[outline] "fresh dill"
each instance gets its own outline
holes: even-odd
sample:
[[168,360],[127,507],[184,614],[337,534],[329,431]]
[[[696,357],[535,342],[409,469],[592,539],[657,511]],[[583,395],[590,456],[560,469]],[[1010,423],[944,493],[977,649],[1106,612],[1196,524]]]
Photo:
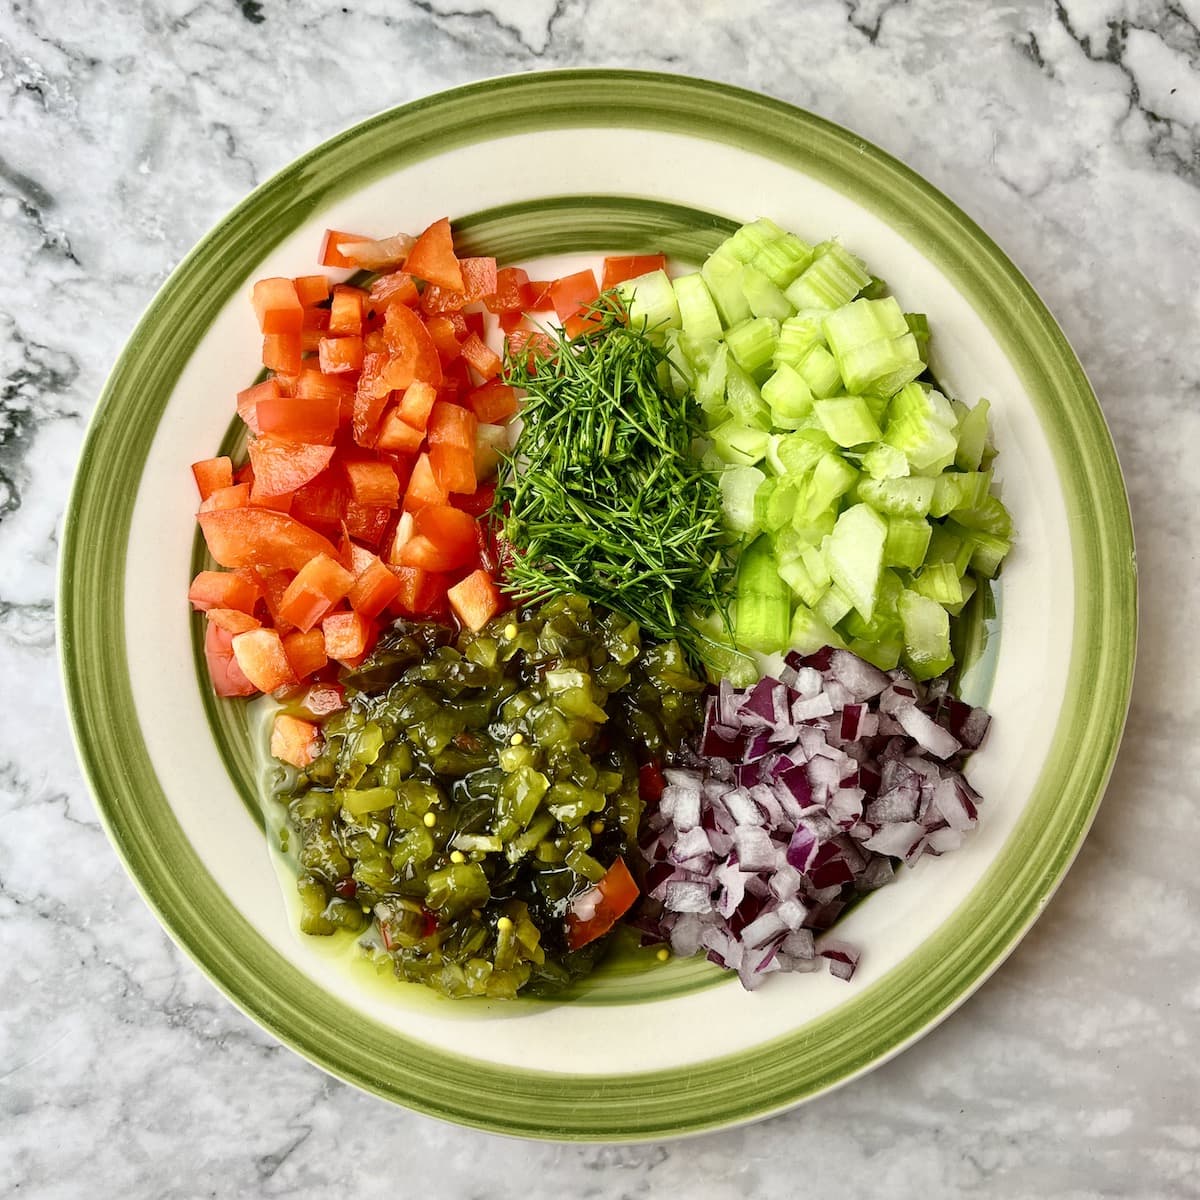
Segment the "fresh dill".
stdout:
[[691,659],[703,662],[705,642],[689,619],[717,611],[727,625],[727,590],[733,573],[726,555],[720,492],[715,478],[695,460],[691,444],[702,433],[698,407],[689,390],[678,395],[668,383],[666,356],[642,330],[628,328],[619,305],[607,295],[593,308],[595,326],[572,340],[560,334],[541,347],[506,354],[506,381],[525,390],[522,433],[507,459],[492,512],[501,536],[515,551],[507,568],[507,591],[534,600],[574,590],[637,621],[646,633],[661,640],[676,639]]

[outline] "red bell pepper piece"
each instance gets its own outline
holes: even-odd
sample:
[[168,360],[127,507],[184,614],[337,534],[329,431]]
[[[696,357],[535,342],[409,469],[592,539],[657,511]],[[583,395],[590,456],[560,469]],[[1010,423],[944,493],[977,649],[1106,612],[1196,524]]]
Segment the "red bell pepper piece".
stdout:
[[325,649],[323,632],[319,629],[312,629],[305,632],[298,631],[290,633],[283,637],[284,652],[297,679],[303,680],[325,667],[328,661]]
[[233,486],[233,473],[231,461],[226,455],[201,461],[193,464],[191,469],[202,501],[207,500],[216,490]]
[[382,462],[360,461],[345,461],[343,466],[348,482],[352,499],[363,506],[393,508],[399,505],[399,481],[395,472],[389,464]]
[[264,436],[249,442],[248,451],[254,474],[252,501],[257,503],[261,498],[286,495],[313,479],[328,467],[334,452],[333,447],[283,441]]
[[303,321],[303,307],[298,296],[294,282],[290,278],[265,278],[255,283],[252,292],[252,302],[261,332],[265,335],[299,334]]
[[497,271],[495,288],[492,294],[483,296],[483,303],[488,310],[495,313],[520,312],[526,309],[530,300],[528,275],[522,268],[508,267]]
[[447,596],[451,609],[462,624],[473,631],[479,630],[503,608],[504,601],[490,574],[482,569],[478,569],[447,590]]
[[361,335],[366,294],[362,289],[346,285],[339,285],[333,289],[328,328],[331,334],[344,336]]
[[400,554],[401,565],[416,567],[429,571],[446,572],[470,565],[477,560],[476,522],[469,514],[448,506],[429,506],[414,513],[413,536],[404,546]]
[[622,858],[617,858],[599,883],[575,899],[568,910],[566,917],[567,944],[570,950],[576,950],[608,932],[638,898],[639,889]]
[[373,633],[372,623],[358,612],[334,612],[322,622],[326,651],[329,657],[348,665],[355,665],[367,652]]
[[[339,395],[335,393],[316,397],[269,395],[259,401],[256,408],[259,431],[265,435],[290,442],[327,445],[332,442],[339,424],[341,403]],[[307,375],[320,373],[304,371],[300,377],[302,382]]]
[[400,582],[392,571],[375,555],[361,547],[355,545],[351,551],[353,572],[355,576],[354,583],[347,596],[352,608],[365,617],[374,617],[383,612],[400,591]]
[[341,243],[362,242],[371,241],[366,236],[333,230],[326,230],[323,239],[319,259],[321,265],[329,267],[348,268],[353,268],[355,263],[340,252],[337,247]]
[[362,505],[351,499],[347,499],[343,522],[345,530],[350,537],[369,546],[376,547],[381,543],[392,520],[393,510],[388,508]]
[[399,416],[408,424],[414,428],[423,431],[427,428],[429,417],[437,398],[437,390],[426,382],[417,380],[405,390],[399,406]]
[[246,676],[235,659],[232,647],[232,636],[228,631],[208,622],[205,637],[205,656],[210,676],[216,695],[224,697],[241,697],[253,695],[259,690]]
[[666,255],[616,256],[604,258],[600,291],[606,291],[620,283],[657,270],[666,270]]
[[328,278],[322,274],[297,277],[293,281],[297,296],[305,310],[305,317],[306,323],[309,316],[309,311],[316,305],[328,299],[330,295],[330,284]]
[[367,302],[368,308],[378,312],[383,310],[393,303],[400,303],[411,305],[417,302],[419,295],[411,274],[404,271],[397,271],[379,277],[373,282],[368,292]]
[[428,506],[445,506],[449,500],[449,494],[443,486],[433,470],[428,453],[422,453],[414,465],[405,494],[403,504],[404,510],[414,512]]
[[236,508],[248,506],[251,500],[251,485],[247,483],[239,483],[226,487],[217,489],[201,502],[198,512],[202,513],[224,509]]
[[309,631],[348,593],[354,582],[354,575],[332,557],[322,554],[314,557],[301,568],[284,593],[278,605],[278,611],[282,618],[303,632]]
[[281,713],[275,717],[270,746],[272,757],[303,770],[312,763],[320,751],[322,743],[322,733],[317,725],[293,716]]
[[403,566],[394,566],[389,568],[398,580],[400,587],[391,608],[401,615],[412,617],[427,617],[442,611],[446,602],[448,579],[444,574]]
[[281,637],[277,630],[261,628],[248,631],[234,636],[232,642],[234,657],[244,676],[262,692],[271,692],[281,687],[294,685],[297,681],[285,654]]
[[424,432],[409,425],[403,418],[398,408],[393,408],[385,416],[376,441],[376,449],[403,454],[417,454],[424,440]]
[[318,344],[318,351],[320,370],[326,374],[338,374],[361,371],[364,356],[362,337],[355,335],[321,338]]
[[236,609],[214,608],[208,610],[207,617],[211,623],[232,634],[236,634],[260,627],[261,622],[252,616],[242,611]]
[[220,564],[227,567],[263,566],[298,571],[312,558],[321,553],[335,559],[338,554],[330,541],[287,514],[268,509],[247,507],[205,512],[198,517],[210,554]]
[[495,257],[468,257],[460,260],[460,267],[464,283],[464,293],[468,302],[477,302],[496,293],[498,285],[498,273]]
[[463,343],[461,351],[462,358],[486,380],[499,376],[504,362],[482,340],[476,333],[472,332]]
[[267,334],[263,339],[262,362],[263,366],[284,374],[294,374],[300,370],[303,350],[301,333],[298,329],[295,333]]
[[480,423],[491,424],[503,424],[518,412],[519,404],[515,389],[494,378],[466,395],[466,402]]
[[463,276],[459,261],[454,253],[452,236],[449,219],[442,218],[430,225],[418,238],[411,250],[405,263],[405,269],[412,275],[428,283],[460,293],[465,291]]
[[193,579],[187,597],[196,611],[206,611],[216,608],[239,610],[251,615],[262,592],[256,578],[252,573],[217,571],[202,571]]

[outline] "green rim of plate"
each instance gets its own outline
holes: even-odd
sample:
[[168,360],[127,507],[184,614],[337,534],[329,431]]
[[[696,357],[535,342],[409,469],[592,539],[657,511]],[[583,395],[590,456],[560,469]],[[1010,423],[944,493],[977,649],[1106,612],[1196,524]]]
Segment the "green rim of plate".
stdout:
[[[459,1124],[526,1137],[613,1141],[676,1136],[766,1116],[837,1085],[890,1057],[955,1008],[995,969],[1044,907],[1086,835],[1111,769],[1127,713],[1135,653],[1136,579],[1129,508],[1111,439],[1085,374],[1054,319],[1012,263],[954,204],[905,166],[846,130],[776,100],[716,83],[667,75],[617,70],[570,70],[515,76],[473,84],[383,113],[327,141],[257,189],[196,246],[152,301],[108,380],[89,429],[64,525],[59,584],[60,661],[77,749],[106,828],[134,881],[169,932],[232,1001],[281,1040],[329,1072],[390,1100]],[[430,1047],[367,1018],[309,981],[249,925],[205,870],[181,831],[150,763],[135,713],[126,654],[124,563],[136,491],[155,431],[181,370],[214,317],[265,254],[315,211],[388,171],[462,145],[544,128],[656,129],[739,146],[814,177],[876,212],[918,247],[966,295],[1016,368],[1052,449],[1070,517],[1076,601],[1067,693],[1048,757],[1021,821],[979,884],[936,933],[887,975],[832,1012],[744,1053],[677,1068],[626,1075],[565,1075],[492,1065]]]

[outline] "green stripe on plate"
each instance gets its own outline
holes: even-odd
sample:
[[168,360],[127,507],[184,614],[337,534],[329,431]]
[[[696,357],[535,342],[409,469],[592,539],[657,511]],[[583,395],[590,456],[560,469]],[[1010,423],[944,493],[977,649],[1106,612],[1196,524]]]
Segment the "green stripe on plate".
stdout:
[[[153,301],[106,384],[86,442],[64,527],[59,589],[62,669],[78,750],[110,836],[143,894],[173,936],[237,1005],[312,1061],[367,1090],[451,1121],[517,1135],[583,1140],[639,1139],[678,1135],[766,1115],[839,1084],[890,1056],[955,1007],[994,969],[1041,910],[1074,856],[1097,807],[1119,743],[1131,685],[1136,623],[1135,571],[1128,507],[1111,440],[1089,385],[1067,342],[1032,289],[989,238],[949,201],[906,167],[848,132],[775,100],[705,81],[627,71],[570,71],[525,75],[475,84],[381,114],[307,154],[252,194],[196,247]],[[653,128],[736,145],[815,177],[877,212],[933,261],[980,313],[1020,374],[1052,447],[1071,518],[1076,602],[1069,688],[1051,751],[1023,820],[974,892],[921,948],[838,1010],[738,1056],[636,1075],[569,1076],[499,1067],[435,1049],[381,1026],[315,986],[254,932],[204,870],[179,828],[151,767],[136,719],[126,659],[124,563],[134,497],[154,432],[180,371],[219,309],[252,273],[261,257],[317,209],[389,171],[457,146],[537,129],[589,127]]]

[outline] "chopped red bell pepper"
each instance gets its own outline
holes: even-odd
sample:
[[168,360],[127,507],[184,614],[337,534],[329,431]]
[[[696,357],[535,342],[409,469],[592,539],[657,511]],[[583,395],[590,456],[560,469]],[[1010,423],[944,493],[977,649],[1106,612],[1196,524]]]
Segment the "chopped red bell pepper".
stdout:
[[348,481],[352,499],[363,506],[393,508],[398,506],[400,497],[398,476],[388,463],[376,461],[345,461],[342,465]]
[[303,350],[301,333],[297,331],[293,333],[268,334],[263,337],[262,363],[264,367],[285,374],[294,374],[300,370]]
[[400,401],[399,410],[400,417],[413,428],[424,431],[427,427],[430,415],[437,398],[437,390],[426,382],[417,380],[406,389]]
[[447,596],[451,609],[462,624],[473,631],[479,630],[503,608],[504,601],[490,574],[482,569],[478,569],[447,590]]
[[290,633],[283,637],[283,647],[289,663],[297,679],[302,681],[325,667],[328,661],[324,641],[324,635],[320,629],[312,629],[305,632],[298,631]]
[[432,224],[419,236],[407,258],[405,268],[410,274],[431,284],[461,293],[465,290],[463,276],[459,261],[454,253],[452,232],[448,218],[442,218]]
[[409,425],[403,418],[399,408],[393,408],[385,415],[376,440],[376,449],[403,454],[417,454],[424,440],[424,432]]
[[476,333],[472,332],[463,343],[461,351],[462,358],[486,380],[493,378],[499,375],[503,367],[503,362],[482,340]]
[[331,334],[344,336],[361,335],[366,294],[362,289],[346,285],[339,285],[333,289],[328,329]]
[[231,634],[236,634],[260,627],[261,622],[245,612],[236,609],[214,608],[208,609],[207,616],[209,621]]
[[326,230],[324,236],[319,257],[320,264],[327,267],[352,268],[356,265],[354,261],[342,254],[338,248],[340,243],[364,242],[372,240],[362,235],[333,230]]
[[322,625],[328,657],[348,665],[355,665],[367,652],[373,633],[373,627],[370,621],[359,613],[351,611],[334,613],[324,619]]
[[657,270],[666,270],[666,259],[664,254],[650,255],[622,256],[605,257],[604,261],[600,291],[606,291],[623,282]]
[[[258,402],[256,409],[258,426],[261,433],[270,437],[292,442],[325,445],[332,443],[340,420],[340,397],[335,394],[327,396],[267,396]],[[301,380],[310,372],[301,372]]]
[[299,570],[280,600],[278,610],[282,618],[303,632],[307,632],[320,622],[349,591],[354,583],[354,575],[331,556],[320,554],[311,559]]
[[638,898],[639,890],[623,859],[618,857],[597,885],[576,898],[566,914],[567,945],[570,950],[577,950],[609,931]]
[[278,630],[261,628],[248,631],[234,636],[232,642],[234,657],[244,676],[262,692],[271,692],[281,687],[294,685],[297,681],[285,654],[281,638]]
[[299,769],[303,769],[312,763],[320,751],[323,739],[320,728],[314,724],[281,712],[275,717],[270,746],[272,756]]
[[233,486],[233,474],[232,463],[229,457],[223,456],[200,461],[193,464],[191,469],[202,501],[207,500],[216,490]]
[[223,509],[244,507],[250,504],[251,496],[251,485],[247,483],[239,483],[226,487],[217,489],[201,502],[198,511],[202,513]]
[[449,503],[449,494],[443,486],[433,470],[428,453],[422,453],[414,465],[405,494],[403,504],[404,510],[414,512],[428,506],[443,506]]
[[352,549],[352,563],[355,579],[347,597],[353,609],[365,617],[375,617],[384,611],[400,591],[400,581],[380,558],[361,547],[355,545]]
[[[293,280],[297,296],[302,306],[307,310],[311,310],[314,306],[327,300],[330,295],[330,283],[327,277],[322,274],[298,277]],[[306,321],[310,313],[306,311],[305,315]]]
[[498,272],[495,258],[487,257],[467,257],[459,260],[464,284],[464,293],[468,302],[476,302],[495,294],[498,286]]
[[270,437],[262,436],[250,442],[248,449],[254,475],[252,501],[258,503],[262,498],[286,495],[313,479],[328,467],[334,452],[334,447],[278,440]]
[[318,344],[320,371],[326,374],[338,374],[361,371],[364,356],[362,336],[349,335],[330,338],[326,337],[321,338]]
[[519,402],[514,388],[496,379],[492,379],[469,393],[466,397],[466,402],[480,423],[491,424],[503,424],[519,411]]
[[528,275],[522,268],[506,267],[497,271],[495,287],[492,294],[483,296],[483,303],[488,310],[495,313],[520,312],[526,309],[530,300]]
[[253,695],[259,690],[246,676],[235,659],[232,644],[233,635],[215,624],[207,623],[205,638],[205,656],[210,676],[216,695],[224,697],[243,697]]
[[419,295],[411,274],[404,271],[397,271],[389,274],[379,276],[372,284],[369,290],[367,302],[369,308],[378,311],[383,310],[393,303],[400,303],[411,305],[417,302]]
[[478,551],[475,520],[466,512],[447,506],[429,506],[414,513],[413,536],[404,546],[400,555],[401,565],[417,567],[429,571],[446,572],[470,565],[477,561]]
[[321,553],[335,559],[338,554],[330,541],[287,514],[268,509],[245,507],[206,512],[198,517],[210,553],[216,562],[225,567],[263,566],[298,571],[312,558]]
[[196,611],[206,611],[216,608],[239,610],[251,615],[262,592],[256,577],[251,573],[204,570],[198,573],[190,585],[188,599]]
[[263,279],[255,283],[252,292],[252,302],[261,332],[265,335],[290,335],[299,333],[303,323],[303,308],[292,279],[275,277]]

